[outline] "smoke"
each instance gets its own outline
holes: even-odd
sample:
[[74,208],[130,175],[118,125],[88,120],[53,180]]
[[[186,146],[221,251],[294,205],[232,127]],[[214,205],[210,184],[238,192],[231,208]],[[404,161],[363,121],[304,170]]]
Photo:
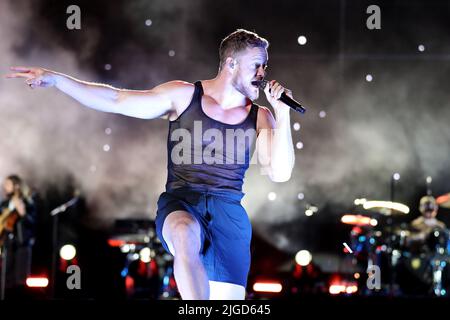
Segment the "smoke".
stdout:
[[[95,209],[93,220],[99,223],[111,223],[115,218],[126,217],[154,217],[156,198],[164,187],[166,155],[164,151],[166,133],[164,121],[143,122],[114,115],[96,112],[82,107],[76,102],[53,89],[40,89],[32,90],[21,81],[15,80],[2,80],[0,88],[1,135],[0,146],[3,151],[0,168],[0,176],[5,176],[13,172],[18,172],[38,190],[46,188],[49,184],[60,185],[63,189],[68,176],[74,177],[85,195],[91,207]],[[0,45],[0,53],[3,72],[7,72],[6,67],[13,65],[33,65],[46,67],[84,79],[95,80],[96,76],[78,63],[77,55],[50,41],[51,30],[46,30],[44,24],[39,24],[41,37],[39,41],[31,41],[21,36],[29,33],[31,9],[28,5],[21,3],[21,19],[17,19],[17,7],[13,7],[10,2],[1,2],[1,26],[0,30],[3,41]],[[17,47],[26,47],[26,54],[22,55],[17,52]],[[110,128],[112,133],[106,134],[106,128]]]
[[[271,226],[305,221],[304,210],[309,203],[320,207],[317,215],[327,221],[335,219],[345,210],[352,208],[355,197],[389,199],[389,182],[394,171],[401,173],[399,201],[411,202],[418,184],[424,183],[426,175],[432,176],[435,193],[448,192],[448,174],[450,147],[450,101],[446,83],[449,66],[448,59],[435,62],[424,58],[369,61],[347,58],[342,69],[337,55],[325,59],[280,52],[276,45],[270,45],[269,78],[277,79],[294,91],[294,96],[306,105],[307,111],[304,116],[292,113],[292,121],[301,123],[301,131],[292,131],[294,143],[301,141],[304,147],[296,150],[296,165],[290,182],[277,184],[260,175],[258,168],[252,166],[246,175],[244,204],[256,227],[271,241],[284,248],[302,247],[301,235],[307,224],[298,224],[298,238],[287,238],[280,231],[274,240],[269,231]],[[236,25],[223,20],[221,13],[209,12],[213,5],[200,1],[146,1],[142,0],[110,6],[100,1],[104,8],[96,17],[88,16],[82,19],[82,31],[74,34],[65,29],[65,10],[58,21],[41,17],[42,7],[32,7],[29,1],[1,1],[0,6],[0,64],[4,73],[9,65],[35,65],[47,67],[89,81],[104,81],[118,87],[145,89],[175,78],[190,81],[213,77],[217,68],[217,49],[219,38],[241,26],[254,30],[263,36],[277,35],[279,43],[288,48],[288,41],[296,42],[297,30],[278,32],[270,26],[276,25],[283,31],[283,17],[270,15],[271,23],[263,22],[263,26],[252,25],[252,8],[242,9],[242,17],[249,15],[244,23],[231,11],[222,14],[232,16]],[[39,189],[49,184],[63,184],[67,176],[73,176],[86,196],[95,221],[108,223],[120,217],[154,217],[157,197],[163,190],[166,177],[166,146],[167,124],[164,120],[145,121],[89,110],[54,89],[31,90],[20,81],[0,80],[0,147],[3,153],[0,159],[0,177],[17,171]],[[270,202],[267,197],[269,192],[276,192],[276,199]],[[367,73],[374,75],[372,83],[364,80]],[[111,71],[104,70],[104,64],[111,64]],[[325,118],[318,117],[321,110],[326,111]],[[151,26],[144,25],[147,18],[152,20]],[[170,49],[176,53],[172,58],[168,54]],[[298,193],[304,193],[304,199],[298,199]],[[106,127],[111,129],[111,135],[105,132]],[[259,102],[268,105],[263,97]],[[111,148],[104,152],[105,144]]]

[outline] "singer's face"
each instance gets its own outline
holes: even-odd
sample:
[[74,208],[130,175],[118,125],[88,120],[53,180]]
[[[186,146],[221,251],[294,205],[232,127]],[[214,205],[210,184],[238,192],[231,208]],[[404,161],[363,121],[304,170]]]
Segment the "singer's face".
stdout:
[[237,56],[237,70],[233,77],[232,83],[236,90],[248,98],[253,101],[257,99],[259,95],[259,91],[258,87],[251,84],[252,81],[265,79],[268,56],[267,49],[256,47],[254,48],[248,48]]
[[9,197],[10,196],[14,193],[14,186],[13,182],[9,179],[6,179],[3,183],[3,191],[4,195]]

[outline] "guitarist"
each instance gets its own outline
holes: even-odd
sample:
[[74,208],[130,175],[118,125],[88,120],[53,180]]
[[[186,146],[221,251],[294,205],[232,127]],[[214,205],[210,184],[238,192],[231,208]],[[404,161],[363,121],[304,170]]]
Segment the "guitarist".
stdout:
[[[0,242],[2,246],[2,253],[6,252],[6,288],[10,289],[19,290],[24,288],[26,279],[31,270],[31,253],[34,240],[35,209],[32,199],[28,193],[28,189],[18,175],[9,175],[3,182],[2,186],[4,197],[0,204],[1,217],[0,220],[2,223],[0,227],[1,232],[0,237]],[[1,257],[4,258],[4,253]]]

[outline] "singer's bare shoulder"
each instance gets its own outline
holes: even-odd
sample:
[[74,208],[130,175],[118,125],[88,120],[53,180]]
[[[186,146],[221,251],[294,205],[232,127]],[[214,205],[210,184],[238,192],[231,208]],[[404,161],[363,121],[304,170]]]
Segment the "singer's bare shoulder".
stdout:
[[258,106],[257,123],[257,129],[258,135],[261,130],[266,129],[274,129],[275,127],[275,120],[273,115],[269,108],[262,106]]
[[195,87],[192,83],[184,81],[179,80],[175,80],[159,85],[151,90],[156,93],[164,94],[168,96],[173,106],[173,112],[172,112],[166,116],[169,120],[174,120],[188,107],[194,93]]

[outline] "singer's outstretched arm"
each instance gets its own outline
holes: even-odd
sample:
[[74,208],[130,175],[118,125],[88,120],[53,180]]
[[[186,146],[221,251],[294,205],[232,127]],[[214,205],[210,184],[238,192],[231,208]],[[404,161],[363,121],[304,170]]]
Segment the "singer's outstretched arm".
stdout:
[[174,114],[178,114],[185,106],[186,102],[186,98],[193,94],[194,87],[192,84],[181,81],[173,81],[162,84],[149,90],[131,90],[115,88],[109,85],[102,84],[83,81],[67,75],[46,69],[35,67],[11,67],[12,73],[7,75],[6,78],[24,78],[30,87],[55,87],[87,107],[101,111],[121,114],[142,119],[167,118]]
[[290,117],[290,107],[278,100],[282,92],[285,92],[288,96],[292,97],[290,90],[284,88],[275,81],[271,81],[264,91],[268,100],[273,107],[275,114],[275,118],[268,108],[263,107],[259,108],[258,115],[258,121],[257,125],[258,135],[257,144],[258,160],[262,168],[264,174],[268,174],[270,179],[275,182],[284,182],[289,180],[295,163],[295,156],[291,132]]

